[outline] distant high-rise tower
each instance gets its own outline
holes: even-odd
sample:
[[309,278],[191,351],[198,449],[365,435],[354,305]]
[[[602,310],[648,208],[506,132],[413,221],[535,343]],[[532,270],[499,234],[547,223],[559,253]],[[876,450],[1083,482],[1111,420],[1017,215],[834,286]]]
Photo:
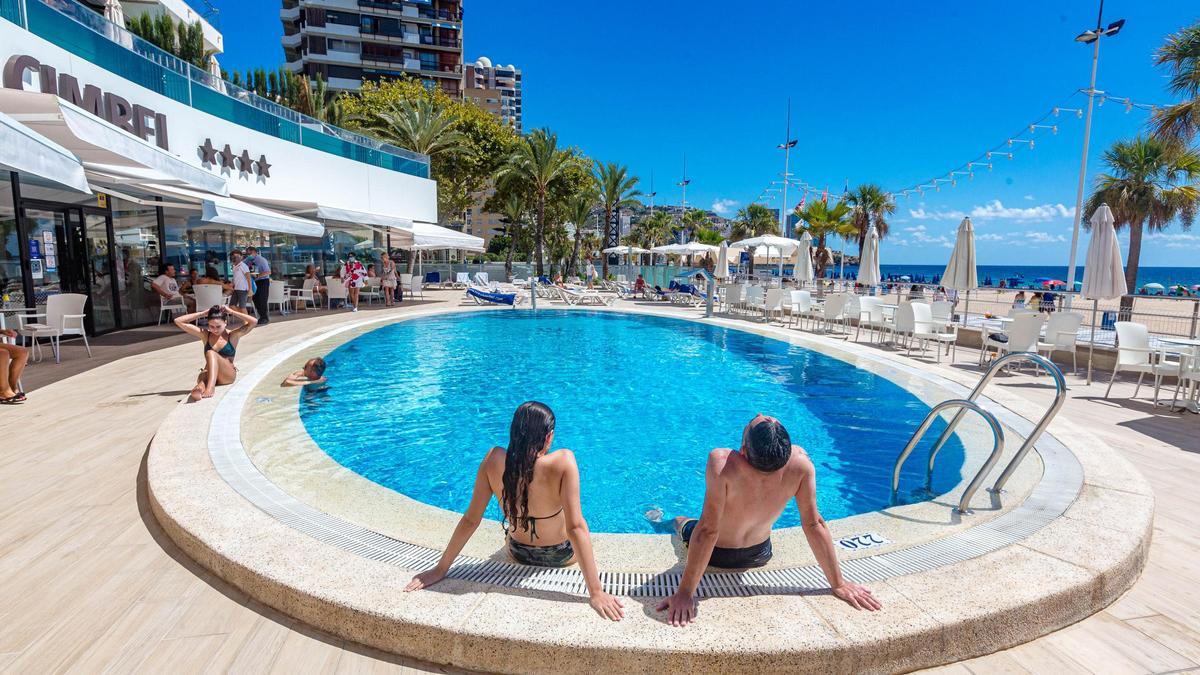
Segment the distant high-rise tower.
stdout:
[[282,0],[283,45],[287,67],[294,72],[314,77],[322,75],[332,90],[358,90],[363,82],[408,76],[421,79],[427,86],[440,88],[451,96],[459,97],[463,78],[463,19],[462,0],[376,0],[353,2],[342,0]]
[[493,65],[489,57],[481,57],[472,64],[467,65],[464,70],[463,85],[464,97],[472,101],[514,127],[518,134],[522,133],[522,72],[513,65]]

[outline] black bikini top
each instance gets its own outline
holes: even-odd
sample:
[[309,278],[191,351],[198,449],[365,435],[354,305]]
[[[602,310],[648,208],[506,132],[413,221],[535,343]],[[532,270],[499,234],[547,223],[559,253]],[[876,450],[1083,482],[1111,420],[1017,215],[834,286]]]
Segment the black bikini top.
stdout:
[[[226,344],[217,351],[218,355],[222,356],[229,359],[233,359],[236,354],[236,349],[229,337],[228,331],[221,336],[226,340]],[[204,352],[206,353],[213,349],[206,333],[204,340]]]
[[[536,521],[550,519],[558,516],[564,511],[560,506],[559,510],[550,516],[540,517],[527,517],[524,519],[529,526],[529,531],[532,539],[539,539],[536,528]],[[509,524],[510,520],[506,517],[502,523],[502,527],[506,537],[513,528]]]

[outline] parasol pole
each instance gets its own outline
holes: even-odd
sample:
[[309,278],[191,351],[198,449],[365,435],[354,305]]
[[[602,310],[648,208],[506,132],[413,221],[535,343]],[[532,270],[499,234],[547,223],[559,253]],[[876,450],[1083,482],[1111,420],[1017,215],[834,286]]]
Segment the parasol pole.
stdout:
[[1093,299],[1093,307],[1091,327],[1091,338],[1089,344],[1088,366],[1087,383],[1089,386],[1092,382],[1093,358],[1095,339],[1096,327],[1096,318],[1098,307],[1098,299]]

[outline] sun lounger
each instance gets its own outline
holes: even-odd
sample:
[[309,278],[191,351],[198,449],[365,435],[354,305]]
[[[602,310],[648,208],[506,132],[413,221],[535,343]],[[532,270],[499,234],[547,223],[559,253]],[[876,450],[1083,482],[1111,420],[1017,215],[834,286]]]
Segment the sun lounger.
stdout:
[[475,287],[467,288],[466,295],[479,305],[500,304],[514,306],[522,302],[524,298],[520,293],[503,293],[486,291]]

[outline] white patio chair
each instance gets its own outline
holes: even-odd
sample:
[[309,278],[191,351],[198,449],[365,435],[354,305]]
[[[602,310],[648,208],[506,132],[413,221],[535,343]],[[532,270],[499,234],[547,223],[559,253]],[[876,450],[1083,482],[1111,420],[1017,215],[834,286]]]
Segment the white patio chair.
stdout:
[[488,273],[484,272],[478,272],[474,274],[474,279],[477,284],[484,287],[489,287],[489,278]]
[[781,320],[783,319],[784,305],[784,301],[787,296],[786,292],[780,288],[770,288],[766,292],[763,308],[764,318],[769,322],[777,312]]
[[860,301],[858,332],[855,337],[856,343],[862,330],[865,326],[871,334],[878,331],[881,343],[885,334],[892,329],[893,324],[888,321],[884,313],[884,300],[879,297],[862,297]]
[[289,294],[287,290],[285,282],[281,280],[268,279],[263,281],[269,284],[267,304],[269,313],[271,307],[274,305],[278,306],[281,314],[285,315],[288,313],[287,306]]
[[341,279],[332,278],[327,278],[326,285],[326,294],[327,308],[332,310],[332,304],[334,300],[340,300],[344,307],[348,301],[348,291]]
[[412,279],[414,275],[410,273],[400,273],[399,285],[401,289],[410,289],[412,285]]
[[[410,296],[414,299],[424,299],[422,277],[418,276],[412,276],[410,280],[409,289]],[[484,290],[491,290],[486,283],[483,283]]]
[[164,298],[159,295],[160,303],[160,309],[158,313],[158,325],[162,325],[163,314],[169,312],[172,318],[177,314],[184,314],[187,310],[185,301],[182,295],[176,295],[170,298]]
[[845,303],[842,312],[841,321],[843,325],[843,331],[848,336],[853,323],[859,321],[861,316],[861,303],[862,297],[852,293],[845,294]]
[[948,329],[934,320],[931,305],[923,303],[910,303],[910,310],[913,315],[913,329],[910,338],[917,340],[924,351],[924,344],[931,341],[935,343],[936,360],[940,363],[940,358],[942,351],[942,344],[946,345],[951,355],[951,364],[956,354],[957,327],[952,326]]
[[[31,339],[36,358],[40,360],[41,352],[39,339],[44,337],[50,340],[56,363],[60,363],[60,347],[61,337],[67,335],[77,335],[82,337],[89,357],[92,355],[84,326],[86,295],[70,293],[61,293],[47,297],[44,313],[29,313],[18,315],[20,324],[17,330],[22,337]],[[40,318],[44,321],[27,321]]]
[[828,333],[832,325],[836,323],[841,324],[844,317],[844,311],[847,301],[847,294],[838,293],[827,297],[824,304],[821,309],[821,316],[819,317],[823,332]]
[[470,276],[468,272],[457,272],[452,286],[459,288],[466,288],[471,285]]
[[809,291],[801,290],[794,290],[789,292],[789,299],[786,308],[792,320],[793,325],[798,325],[802,330],[803,326],[802,320],[806,318],[812,318],[813,305],[811,295]]
[[953,303],[946,300],[939,300],[934,302],[930,305],[932,321],[937,327],[949,327],[953,322]]
[[1139,375],[1132,399],[1137,397],[1144,375],[1151,374],[1154,378],[1154,402],[1157,404],[1162,375],[1176,375],[1181,369],[1180,361],[1169,359],[1163,350],[1151,349],[1149,345],[1149,333],[1146,326],[1138,323],[1118,321],[1115,325],[1117,336],[1117,347],[1118,353],[1113,372],[1104,396],[1107,399],[1118,372],[1135,372]]
[[765,289],[761,286],[750,286],[745,289],[740,306],[748,311],[761,311],[765,300]]
[[383,297],[381,289],[382,280],[376,277],[366,279],[366,285],[360,289],[360,298],[367,300],[369,304],[378,301],[382,301]]
[[288,288],[289,299],[294,309],[301,310],[307,309],[310,305],[316,307],[317,305],[315,295],[316,280],[312,279],[305,279],[301,288]]
[[197,310],[206,310],[214,306],[227,306],[229,299],[225,294],[222,286],[215,284],[196,284],[193,287]]
[[729,286],[726,290],[724,297],[724,311],[728,313],[732,312],[733,308],[741,304],[743,300],[744,286],[739,284],[735,284]]
[[999,334],[989,334],[983,344],[980,353],[980,366],[989,347],[995,348],[997,357],[1009,353],[1026,352],[1037,353],[1037,349],[1044,317],[1040,314],[1020,313],[1015,316],[1006,334],[1007,342],[997,339]]
[[1055,351],[1068,352],[1072,355],[1073,371],[1078,372],[1077,359],[1077,344],[1078,332],[1083,319],[1082,315],[1070,312],[1059,312],[1051,315],[1046,325],[1044,340],[1038,340],[1037,349],[1039,353],[1045,352],[1048,358],[1052,357]]

